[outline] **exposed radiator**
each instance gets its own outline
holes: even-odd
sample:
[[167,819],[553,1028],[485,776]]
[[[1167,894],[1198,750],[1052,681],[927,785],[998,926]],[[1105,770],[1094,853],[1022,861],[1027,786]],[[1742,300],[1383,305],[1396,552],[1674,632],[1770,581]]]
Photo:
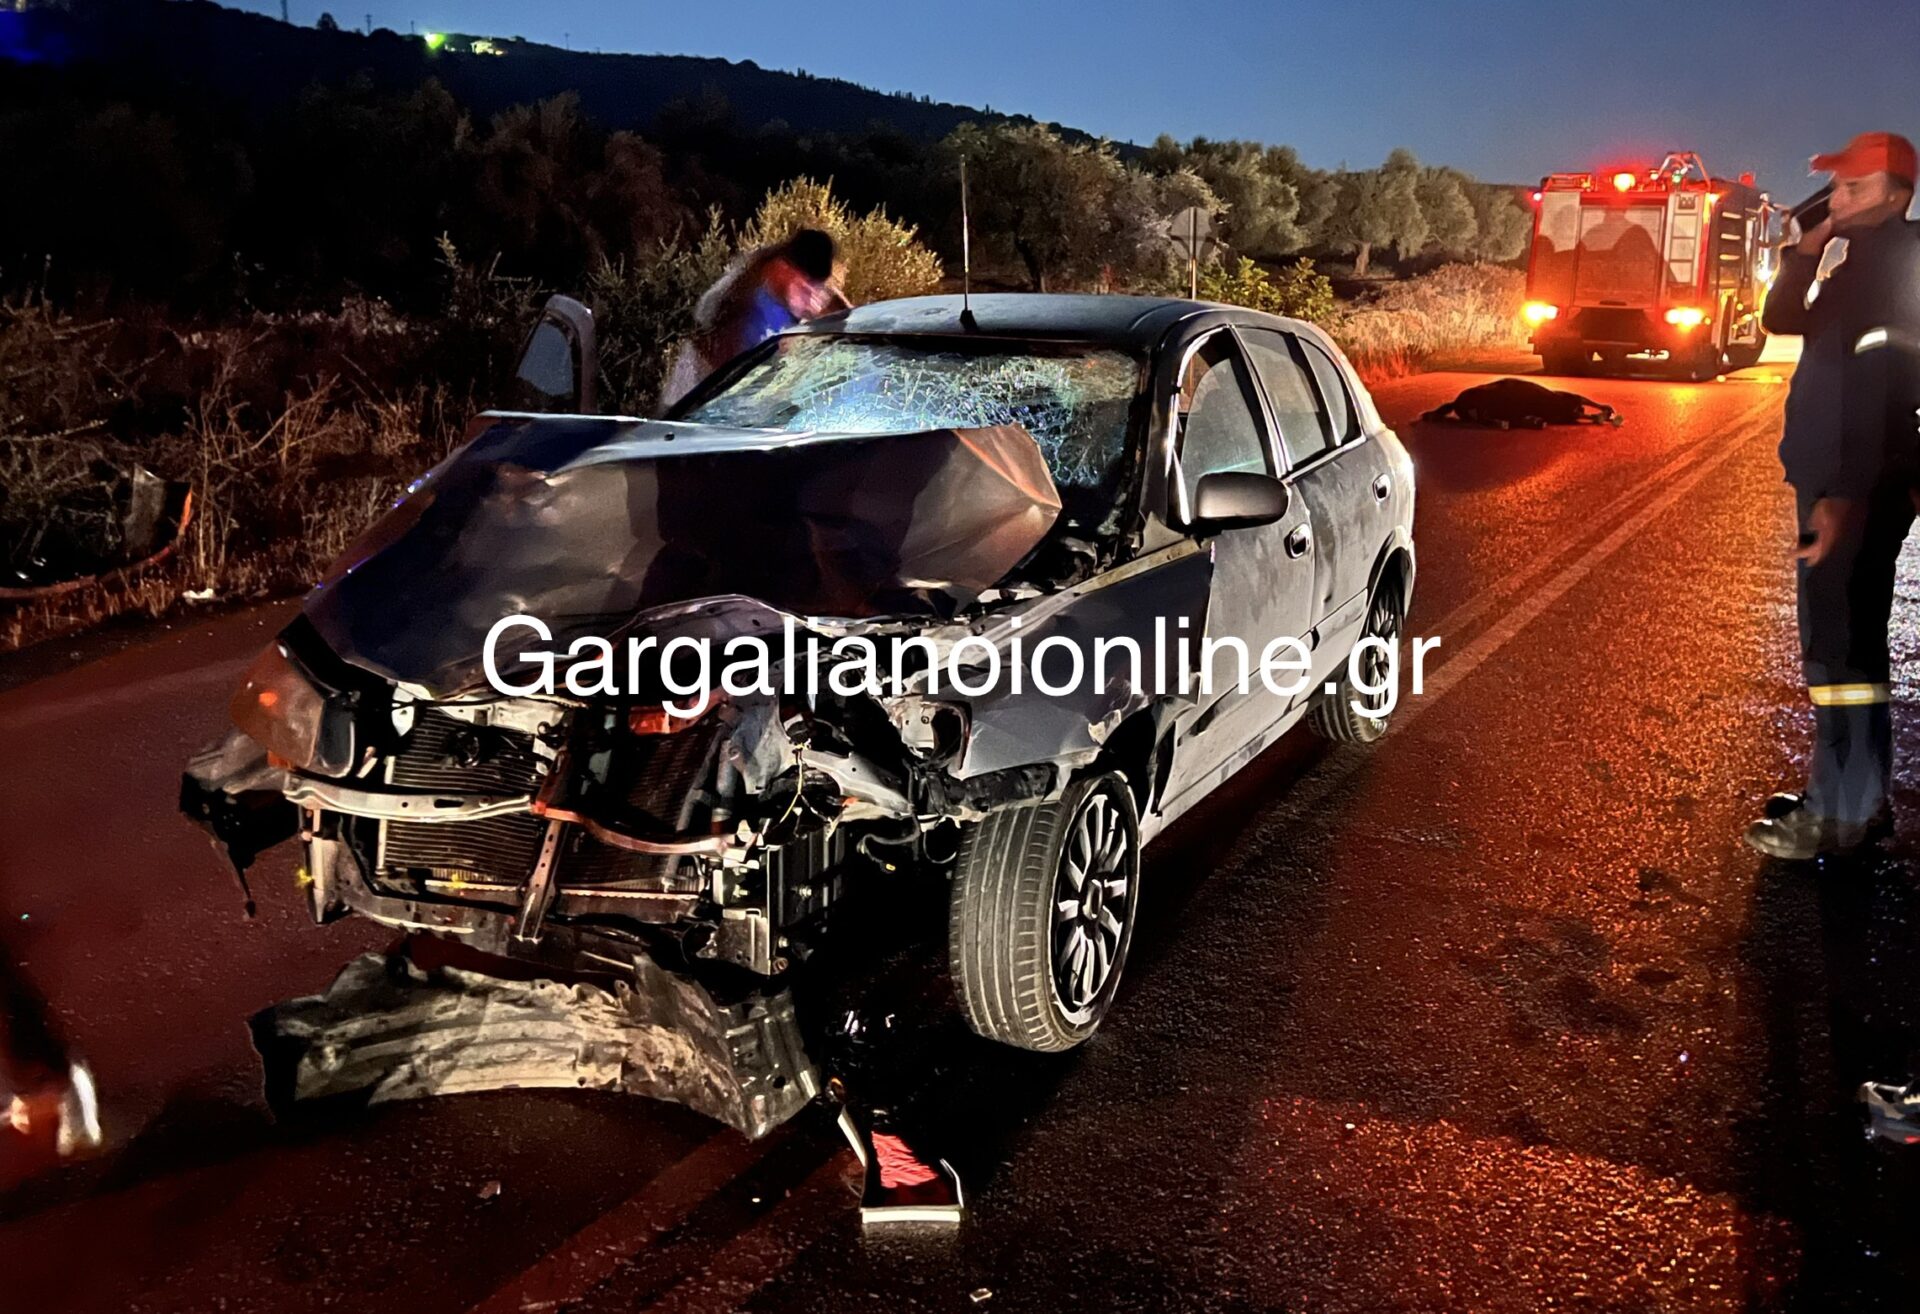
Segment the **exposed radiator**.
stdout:
[[421,710],[391,764],[391,783],[405,788],[493,794],[531,793],[538,788],[540,759],[535,755],[532,736],[519,732],[469,724],[430,708]]
[[[436,710],[423,709],[390,766],[389,781],[398,787],[472,793],[509,794],[537,792],[542,778],[531,738],[519,733],[470,725]],[[520,884],[536,862],[546,821],[530,813],[512,813],[456,823],[385,822],[379,866],[395,876],[409,869],[464,872],[489,880]],[[620,793],[649,827],[664,832],[678,829],[688,800],[710,772],[719,741],[718,725],[640,741],[624,759]],[[555,873],[559,886],[604,887],[614,885],[665,892],[698,892],[705,884],[696,866],[678,858],[640,854],[610,846],[571,826]]]
[[535,864],[546,820],[526,812],[451,823],[386,822],[380,862],[385,869],[428,868],[459,871],[516,883],[524,880]]

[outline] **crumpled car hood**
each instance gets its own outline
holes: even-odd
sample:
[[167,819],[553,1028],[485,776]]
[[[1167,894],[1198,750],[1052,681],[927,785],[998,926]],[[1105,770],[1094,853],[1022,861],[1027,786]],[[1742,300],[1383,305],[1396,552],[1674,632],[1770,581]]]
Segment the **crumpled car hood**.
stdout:
[[581,634],[615,635],[638,612],[718,595],[744,595],[791,614],[855,619],[879,616],[945,618],[979,597],[1042,541],[1059,513],[1060,499],[1040,450],[1019,426],[878,435],[793,434],[635,420],[502,415],[423,479],[349,549],[304,604],[304,612],[333,651],[363,669],[446,696],[480,687],[485,635],[505,615],[532,614],[553,628],[556,647]]

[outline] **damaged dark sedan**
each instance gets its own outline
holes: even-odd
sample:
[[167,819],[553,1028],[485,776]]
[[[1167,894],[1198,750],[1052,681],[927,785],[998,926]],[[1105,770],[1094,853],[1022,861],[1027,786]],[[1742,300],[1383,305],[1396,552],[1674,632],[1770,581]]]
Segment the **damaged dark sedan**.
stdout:
[[[1029,1050],[1064,1050],[1090,1037],[1112,1004],[1135,927],[1141,847],[1302,718],[1333,739],[1367,742],[1384,732],[1414,572],[1412,463],[1337,348],[1315,327],[1233,307],[1121,296],[995,295],[882,302],[788,331],[728,365],[659,420],[595,415],[592,316],[557,297],[529,339],[516,382],[521,409],[478,416],[465,445],[427,475],[347,553],[249,672],[232,705],[238,729],[192,763],[183,801],[244,867],[263,847],[297,836],[306,851],[300,879],[316,921],[350,913],[649,997],[654,1022],[741,1071],[743,1045],[781,1091],[728,1120],[760,1131],[819,1085],[779,1014],[780,986],[830,939],[843,900],[885,901],[898,883],[941,879],[950,885],[949,961],[962,1012],[979,1034]],[[669,667],[611,690],[531,689],[536,646],[562,651],[579,635],[715,642],[759,635],[774,652],[778,689],[704,689],[691,715]],[[874,640],[884,687],[856,691],[791,668],[852,635]],[[1291,692],[1276,693],[1256,668],[1277,639],[1299,654]],[[537,617],[552,643],[522,630],[489,650],[504,617]],[[975,683],[946,677],[989,664],[1004,678]]]

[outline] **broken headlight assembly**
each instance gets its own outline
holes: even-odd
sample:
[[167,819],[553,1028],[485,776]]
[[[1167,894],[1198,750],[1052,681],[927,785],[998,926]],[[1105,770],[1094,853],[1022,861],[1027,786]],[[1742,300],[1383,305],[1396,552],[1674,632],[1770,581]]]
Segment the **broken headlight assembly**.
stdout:
[[332,776],[344,776],[353,766],[355,733],[352,714],[315,681],[294,658],[281,639],[265,648],[249,669],[229,705],[232,722],[287,767]]
[[906,695],[884,700],[885,712],[908,750],[921,760],[942,765],[955,758],[965,744],[969,728],[969,712],[964,704],[946,702],[920,695]]

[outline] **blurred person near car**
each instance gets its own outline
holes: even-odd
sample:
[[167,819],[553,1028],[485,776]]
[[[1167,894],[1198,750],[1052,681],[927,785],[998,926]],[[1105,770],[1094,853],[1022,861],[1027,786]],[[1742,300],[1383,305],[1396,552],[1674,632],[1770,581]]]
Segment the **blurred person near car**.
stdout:
[[829,233],[807,227],[783,241],[756,248],[740,256],[696,304],[693,333],[681,346],[661,396],[661,409],[669,408],[720,366],[769,337],[803,321],[850,307],[836,280],[837,249]]

